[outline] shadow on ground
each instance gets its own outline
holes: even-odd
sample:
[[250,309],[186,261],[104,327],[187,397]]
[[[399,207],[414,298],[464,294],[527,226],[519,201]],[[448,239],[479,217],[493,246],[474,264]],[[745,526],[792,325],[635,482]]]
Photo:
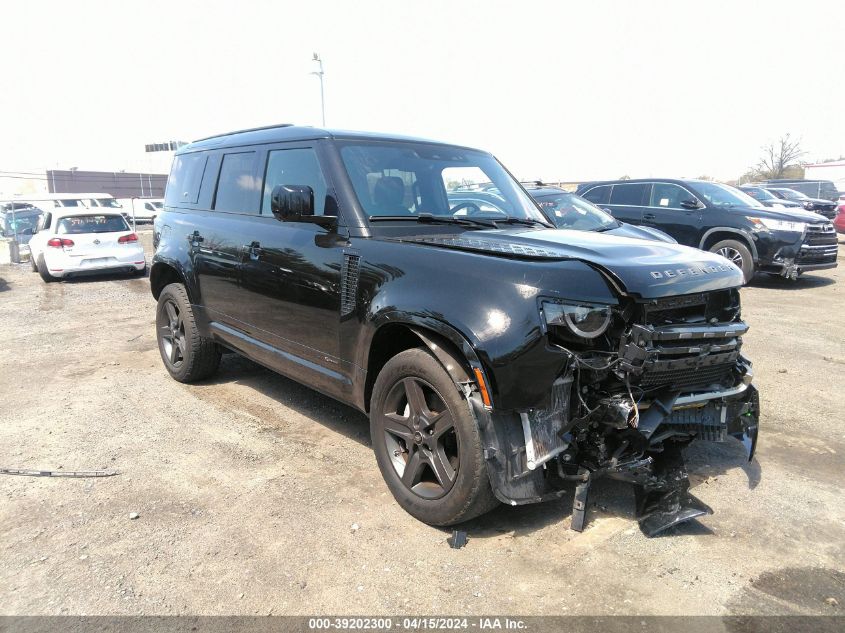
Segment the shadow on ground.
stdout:
[[747,285],[748,287],[781,290],[803,290],[809,288],[819,288],[835,284],[835,279],[829,277],[817,276],[811,273],[800,276],[797,280],[789,280],[775,275],[763,274],[756,275]]

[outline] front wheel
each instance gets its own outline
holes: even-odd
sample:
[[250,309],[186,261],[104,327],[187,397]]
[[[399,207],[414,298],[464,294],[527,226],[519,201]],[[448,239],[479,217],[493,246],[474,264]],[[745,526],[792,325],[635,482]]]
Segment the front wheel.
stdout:
[[465,401],[447,373],[433,356],[421,348],[403,351],[389,361],[379,374],[373,389],[370,414],[372,443],[380,470],[390,491],[401,507],[417,519],[432,525],[447,526],[474,518],[498,505],[489,482],[479,429]]
[[159,296],[156,315],[156,335],[161,356],[165,366],[172,377],[180,382],[188,383],[208,378],[217,371],[220,361],[220,352],[214,341],[200,336],[186,291],[181,284],[174,283],[166,286]]
[[742,270],[745,283],[748,283],[754,275],[754,264],[752,254],[746,245],[739,241],[735,240],[723,240],[711,246],[710,251],[724,257],[733,263]]

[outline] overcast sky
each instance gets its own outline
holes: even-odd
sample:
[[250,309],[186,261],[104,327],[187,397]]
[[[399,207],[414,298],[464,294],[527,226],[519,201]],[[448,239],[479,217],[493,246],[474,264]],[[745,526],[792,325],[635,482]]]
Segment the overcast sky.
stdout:
[[0,4],[3,43],[0,58],[0,171],[52,168],[166,170],[169,156],[149,157],[142,152],[145,143],[192,139],[229,130],[285,122],[319,126],[319,89],[311,54],[316,50],[324,57],[327,127],[401,133],[476,146],[492,151],[519,177],[558,180],[651,176],[735,178],[760,157],[760,147],[787,132],[800,139],[810,161],[845,154],[845,2],[715,2],[711,0],[659,2],[369,2],[272,1],[190,2],[41,2],[30,0]]

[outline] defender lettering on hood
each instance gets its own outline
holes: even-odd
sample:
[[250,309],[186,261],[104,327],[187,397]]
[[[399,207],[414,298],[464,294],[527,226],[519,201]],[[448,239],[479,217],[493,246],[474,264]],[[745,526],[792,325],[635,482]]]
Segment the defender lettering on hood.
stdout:
[[730,272],[732,267],[725,265],[709,265],[697,267],[681,268],[672,270],[656,271],[651,271],[652,278],[659,279],[665,277],[674,277],[686,275],[691,275],[710,274],[722,272]]

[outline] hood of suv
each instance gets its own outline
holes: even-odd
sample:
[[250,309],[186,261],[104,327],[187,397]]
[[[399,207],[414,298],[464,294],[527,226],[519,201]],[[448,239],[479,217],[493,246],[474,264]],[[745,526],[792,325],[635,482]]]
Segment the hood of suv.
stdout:
[[736,207],[731,210],[752,217],[763,217],[781,220],[802,222],[809,223],[821,223],[829,221],[825,217],[815,212],[803,210],[803,208],[780,208],[764,207],[750,208],[752,207],[740,208]]
[[626,293],[648,299],[707,291],[740,286],[744,283],[741,270],[719,255],[676,244],[581,231],[556,229],[520,229],[477,231],[448,235],[418,235],[399,238],[401,241],[452,249],[480,252],[494,256],[528,260],[579,260],[599,270]]

